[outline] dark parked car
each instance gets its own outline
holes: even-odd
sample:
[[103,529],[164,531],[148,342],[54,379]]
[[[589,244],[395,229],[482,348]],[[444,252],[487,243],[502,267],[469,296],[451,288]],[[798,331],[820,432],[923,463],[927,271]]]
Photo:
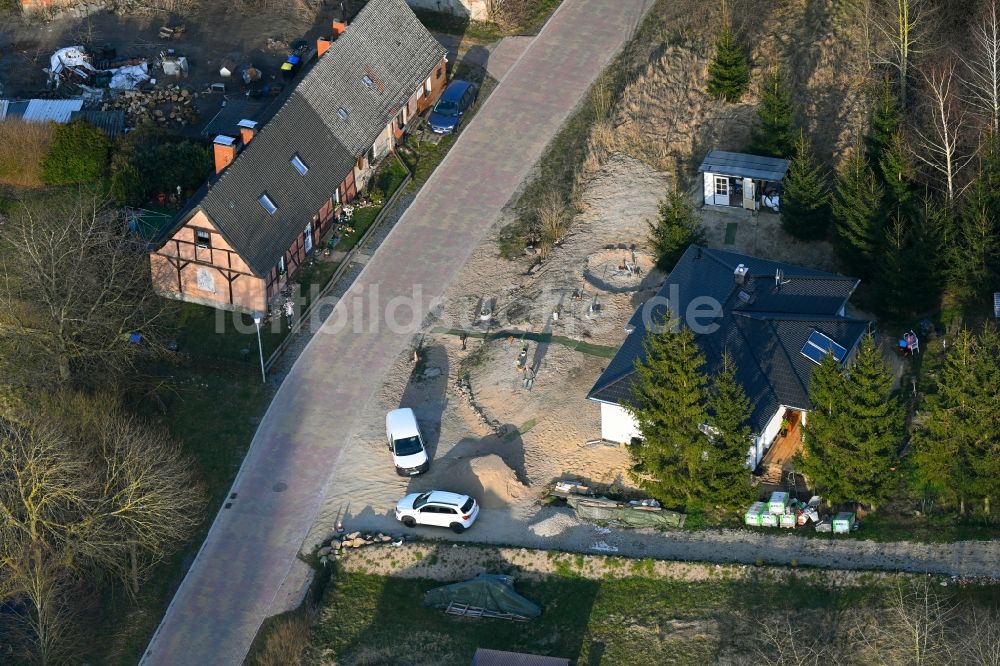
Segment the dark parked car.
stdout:
[[447,87],[432,110],[429,119],[429,124],[432,131],[441,134],[448,134],[457,130],[463,116],[475,101],[479,90],[476,85],[470,82],[462,80],[453,80]]

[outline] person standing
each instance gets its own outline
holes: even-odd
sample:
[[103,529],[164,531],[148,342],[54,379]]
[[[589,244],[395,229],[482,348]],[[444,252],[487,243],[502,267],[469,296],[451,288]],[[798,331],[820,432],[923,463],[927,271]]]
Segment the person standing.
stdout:
[[283,306],[284,312],[289,329],[292,327],[294,312],[294,302],[290,299],[286,299]]

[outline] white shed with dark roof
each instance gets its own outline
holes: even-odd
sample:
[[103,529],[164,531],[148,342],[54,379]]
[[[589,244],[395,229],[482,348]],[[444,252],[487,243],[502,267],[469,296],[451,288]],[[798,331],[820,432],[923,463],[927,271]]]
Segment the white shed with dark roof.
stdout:
[[704,191],[704,203],[707,205],[740,207],[751,210],[759,209],[762,197],[779,192],[781,182],[791,163],[784,159],[718,150],[711,150],[699,167],[699,172],[703,173]]

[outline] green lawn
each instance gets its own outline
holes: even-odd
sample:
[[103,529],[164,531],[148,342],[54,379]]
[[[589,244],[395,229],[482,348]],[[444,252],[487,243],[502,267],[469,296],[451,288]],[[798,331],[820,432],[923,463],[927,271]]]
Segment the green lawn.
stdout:
[[343,236],[334,247],[338,251],[349,251],[358,243],[384,208],[383,204],[389,200],[402,184],[408,174],[406,167],[394,156],[390,156],[379,169],[372,181],[369,195],[374,203],[379,201],[380,205],[355,208],[350,225],[354,230]]
[[142,585],[141,593],[134,603],[117,590],[107,590],[96,606],[88,632],[93,636],[90,663],[129,666],[137,662],[183,576],[184,567],[193,559],[215,515],[227,494],[253,437],[258,422],[271,398],[271,393],[255,373],[237,370],[217,371],[195,364],[190,367],[162,369],[164,379],[170,379],[169,389],[161,392],[162,408],[152,400],[143,400],[135,406],[145,416],[165,426],[186,452],[193,456],[201,482],[205,485],[209,500],[202,525],[192,540],[157,568],[153,576]]
[[[721,651],[748,653],[753,624],[762,614],[838,610],[880,604],[885,592],[876,585],[832,589],[806,572],[785,582],[771,582],[764,571],[759,580],[743,581],[719,580],[695,583],[641,577],[593,580],[570,576],[551,576],[540,581],[516,580],[517,590],[543,607],[543,616],[529,623],[456,618],[419,605],[424,592],[442,583],[428,580],[394,578],[352,573],[336,573],[325,594],[321,618],[313,634],[312,651],[328,650],[334,663],[425,663],[467,665],[478,647],[567,657],[576,664],[692,664],[718,663]],[[989,588],[950,589],[949,594],[988,603],[997,590]],[[696,630],[677,631],[678,622]]]

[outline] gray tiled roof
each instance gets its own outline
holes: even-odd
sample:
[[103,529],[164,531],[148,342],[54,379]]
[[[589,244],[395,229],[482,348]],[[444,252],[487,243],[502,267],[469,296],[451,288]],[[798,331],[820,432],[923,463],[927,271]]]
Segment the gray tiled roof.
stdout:
[[[272,121],[265,125],[205,194],[199,205],[213,221],[223,235],[257,275],[265,277],[334,191],[355,163],[354,157],[346,152],[308,103],[295,91]],[[279,208],[273,216],[264,210],[257,199],[266,192]],[[300,175],[289,161],[296,153],[309,168],[305,176]]]
[[[370,0],[344,34],[339,37],[298,87],[301,92],[348,151],[359,157],[368,150],[377,136],[446,52],[422,25],[403,0]],[[345,121],[337,114],[341,107],[348,113]],[[370,87],[361,78],[365,76],[372,81]]]
[[706,172],[771,181],[780,181],[788,170],[790,162],[784,159],[716,150],[711,150],[699,167],[699,172]]
[[[639,308],[628,324],[632,331],[587,396],[591,399],[618,404],[630,399],[636,360],[643,356],[642,346],[649,323],[662,321],[672,286],[676,285],[677,303],[673,310],[683,314],[694,298],[706,295],[722,304],[722,316],[714,322],[720,326],[714,332],[697,334],[696,339],[706,358],[705,372],[713,374],[719,369],[724,350],[729,352],[737,367],[737,377],[751,402],[751,427],[759,433],[780,405],[809,409],[808,384],[814,364],[800,353],[812,330],[823,333],[849,350],[854,349],[870,323],[839,314],[858,284],[856,279],[759,258],[691,245],[678,261],[651,306]],[[734,271],[741,262],[749,268],[748,281],[742,286],[735,284]],[[783,271],[783,284],[776,288],[775,270]],[[740,297],[741,290],[750,297],[749,303]]]
[[[173,228],[182,224],[200,208],[211,218],[224,237],[258,276],[266,276],[355,165],[356,157],[365,152],[390,120],[397,106],[407,99],[446,52],[418,20],[403,0],[371,0],[327,52],[316,62],[270,120],[260,128],[254,139],[240,152],[234,162],[180,213]],[[374,72],[382,86],[365,87],[360,78],[366,66]],[[266,192],[278,208],[271,216],[257,200]],[[289,161],[297,153],[309,169],[303,177]],[[348,123],[344,123],[336,113],[339,106],[348,110]]]

